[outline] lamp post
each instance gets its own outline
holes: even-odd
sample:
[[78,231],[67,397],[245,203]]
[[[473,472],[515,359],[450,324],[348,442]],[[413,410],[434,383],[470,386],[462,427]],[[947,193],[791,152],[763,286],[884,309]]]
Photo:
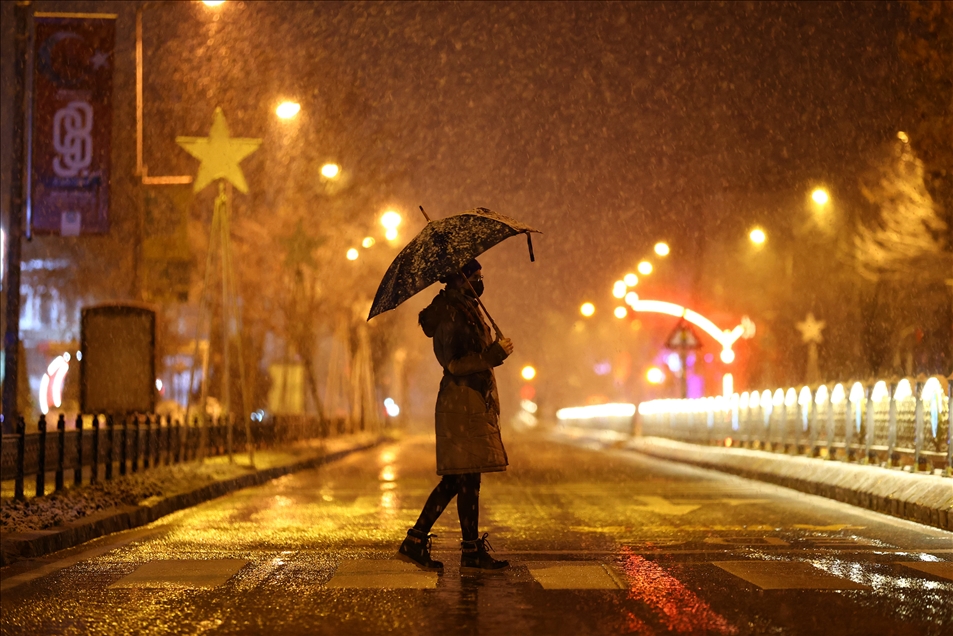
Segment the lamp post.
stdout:
[[2,395],[3,418],[2,433],[13,433],[19,413],[18,408],[19,348],[20,280],[21,240],[25,202],[24,182],[25,168],[25,135],[26,113],[25,95],[26,85],[26,64],[30,33],[31,2],[21,0],[15,3],[15,44],[13,118],[13,164],[11,178],[11,204],[7,234],[9,244],[6,248],[6,316],[3,347],[5,355]]

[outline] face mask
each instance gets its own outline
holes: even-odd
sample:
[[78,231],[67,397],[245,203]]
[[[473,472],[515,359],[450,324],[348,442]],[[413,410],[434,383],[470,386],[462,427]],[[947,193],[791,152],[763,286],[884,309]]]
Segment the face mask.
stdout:
[[484,283],[482,279],[475,282],[471,282],[473,289],[478,297],[483,295],[484,289]]

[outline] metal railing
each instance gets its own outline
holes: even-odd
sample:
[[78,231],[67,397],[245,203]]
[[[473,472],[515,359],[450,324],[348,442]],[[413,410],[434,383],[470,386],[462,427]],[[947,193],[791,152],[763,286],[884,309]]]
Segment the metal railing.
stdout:
[[910,463],[914,471],[930,471],[941,467],[945,475],[953,475],[953,429],[950,425],[950,414],[953,409],[953,378],[920,376],[863,382],[823,384],[819,386],[747,392],[725,396],[690,399],[666,399],[647,401],[639,405],[642,434],[702,444],[732,445],[792,454],[800,454],[890,467]]
[[3,435],[0,450],[0,480],[15,480],[14,497],[23,500],[25,478],[35,476],[35,496],[45,496],[47,474],[52,472],[56,491],[64,490],[70,470],[73,485],[82,485],[84,468],[89,468],[89,483],[112,479],[117,472],[120,476],[160,466],[192,461],[208,457],[247,452],[307,439],[325,438],[346,432],[346,420],[323,420],[310,416],[278,416],[250,423],[251,445],[244,425],[229,424],[224,418],[214,418],[202,426],[197,418],[189,425],[167,417],[151,415],[134,415],[123,417],[78,415],[68,428],[65,416],[60,415],[51,431],[45,416],[39,418],[36,432],[27,433],[24,420],[20,418],[15,435]]

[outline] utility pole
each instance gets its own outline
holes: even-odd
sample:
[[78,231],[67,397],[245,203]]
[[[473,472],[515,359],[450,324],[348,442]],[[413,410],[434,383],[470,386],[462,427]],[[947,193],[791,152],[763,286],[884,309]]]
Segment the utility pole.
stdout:
[[17,0],[14,8],[15,22],[15,49],[13,117],[13,151],[11,183],[11,202],[7,232],[8,240],[7,252],[6,309],[3,347],[5,353],[2,398],[3,417],[2,430],[4,434],[12,434],[19,414],[17,401],[18,395],[20,291],[23,224],[25,201],[25,171],[26,71],[30,32],[31,1],[27,0]]

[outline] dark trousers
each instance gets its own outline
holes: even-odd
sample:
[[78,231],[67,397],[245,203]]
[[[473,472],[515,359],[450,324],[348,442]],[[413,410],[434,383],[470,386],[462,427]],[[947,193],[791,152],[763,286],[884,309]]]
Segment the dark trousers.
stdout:
[[479,494],[481,479],[481,473],[466,473],[468,474],[445,475],[430,495],[414,527],[418,531],[429,532],[443,511],[454,497],[457,496],[457,508],[460,521],[463,539],[467,541],[475,541],[478,537],[479,515]]

